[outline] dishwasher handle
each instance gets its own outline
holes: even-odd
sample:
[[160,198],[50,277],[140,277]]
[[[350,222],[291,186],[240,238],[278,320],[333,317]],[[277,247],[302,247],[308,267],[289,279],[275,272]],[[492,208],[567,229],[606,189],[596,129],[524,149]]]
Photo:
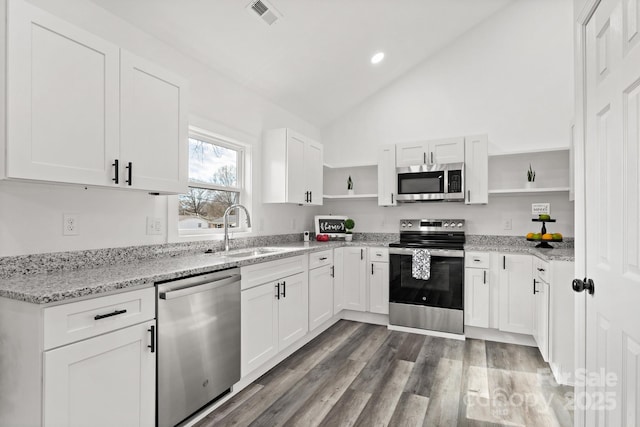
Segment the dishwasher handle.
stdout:
[[233,275],[225,276],[210,282],[197,284],[186,287],[159,293],[159,298],[166,300],[177,298],[197,293],[208,291],[240,281],[241,276],[238,273]]

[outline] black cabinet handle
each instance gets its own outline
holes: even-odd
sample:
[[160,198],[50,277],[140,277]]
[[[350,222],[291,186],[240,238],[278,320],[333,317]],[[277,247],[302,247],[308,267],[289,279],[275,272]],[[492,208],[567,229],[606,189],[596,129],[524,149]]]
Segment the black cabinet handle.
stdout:
[[150,345],[148,345],[148,348],[150,348],[150,352],[153,353],[155,352],[155,326],[151,325],[149,330],[147,331],[150,332]]
[[279,301],[280,297],[280,282],[278,282],[276,286],[276,297]]
[[537,268],[537,270],[541,272],[545,271],[545,269],[541,268]]
[[96,315],[94,316],[94,320],[98,320],[110,317],[115,316],[126,313],[128,311],[125,309],[121,309],[123,310],[116,310],[113,312],[106,314],[102,314]]
[[327,260],[327,257],[320,257],[319,260],[322,261]]
[[540,291],[536,290],[536,279],[533,279],[533,293],[534,295]]
[[331,266],[331,277],[335,277],[335,267],[333,266]]
[[128,171],[128,178],[125,182],[130,186],[132,185],[132,162],[128,162],[128,164],[126,167],[126,168]]
[[426,152],[423,152],[423,163],[425,164],[427,163],[426,156]]
[[361,260],[365,259],[364,258],[364,249],[361,249]]
[[506,270],[506,256],[503,255],[503,270]]
[[486,270],[484,270],[483,273],[483,284],[486,284]]
[[434,163],[433,158],[433,152],[430,152],[430,161],[432,165]]
[[281,296],[284,298],[286,298],[286,281],[283,281],[282,284],[282,292]]
[[111,165],[114,166],[114,178],[111,180],[115,182],[115,184],[119,184],[119,160],[117,159],[115,159],[113,164]]
[[309,199],[309,203],[312,203],[312,191],[310,191],[309,194],[310,194]]
[[371,274],[374,275],[374,265],[375,264],[371,263]]
[[395,194],[391,193],[391,204],[395,203],[394,202],[394,195]]

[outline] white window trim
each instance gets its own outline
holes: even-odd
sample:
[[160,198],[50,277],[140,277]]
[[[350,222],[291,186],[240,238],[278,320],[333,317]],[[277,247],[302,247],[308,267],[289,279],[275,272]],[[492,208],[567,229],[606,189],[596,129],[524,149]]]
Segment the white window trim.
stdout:
[[[239,156],[237,176],[239,187],[226,187],[210,184],[195,182],[189,182],[189,187],[204,188],[215,190],[236,191],[240,193],[240,203],[246,207],[252,215],[253,221],[253,214],[250,185],[251,181],[251,145],[247,143],[195,126],[189,126],[189,138],[194,138],[239,151]],[[222,240],[224,233],[224,229],[204,229],[180,230],[178,218],[178,196],[170,196],[168,200],[168,222],[170,229],[167,236],[169,242],[174,242],[200,240]],[[228,230],[231,236],[248,236],[253,234],[251,229],[246,227],[246,222],[242,227]]]

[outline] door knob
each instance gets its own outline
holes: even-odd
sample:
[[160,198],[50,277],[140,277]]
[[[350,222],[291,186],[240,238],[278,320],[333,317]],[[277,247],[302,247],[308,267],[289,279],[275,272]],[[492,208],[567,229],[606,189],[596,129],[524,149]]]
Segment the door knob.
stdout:
[[582,280],[578,279],[574,279],[572,283],[573,290],[576,292],[581,292],[585,290],[591,295],[593,295],[595,290],[595,285],[592,279],[589,279],[585,278]]

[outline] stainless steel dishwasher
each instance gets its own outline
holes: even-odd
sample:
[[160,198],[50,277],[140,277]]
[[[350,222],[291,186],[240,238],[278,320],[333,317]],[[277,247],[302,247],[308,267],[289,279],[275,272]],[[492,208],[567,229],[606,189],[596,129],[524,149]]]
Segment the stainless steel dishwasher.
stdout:
[[217,397],[229,390],[240,378],[241,344],[240,313],[240,270],[236,268],[157,284],[157,423],[159,427],[174,426],[184,420]]

